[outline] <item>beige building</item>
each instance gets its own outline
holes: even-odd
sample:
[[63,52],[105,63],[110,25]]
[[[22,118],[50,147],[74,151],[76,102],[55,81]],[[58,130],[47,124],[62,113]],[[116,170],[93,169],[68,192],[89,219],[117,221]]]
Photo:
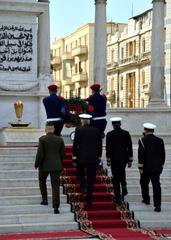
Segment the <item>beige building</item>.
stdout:
[[[76,31],[65,37],[60,39],[55,39],[52,45],[52,71],[54,80],[57,85],[59,85],[61,95],[65,97],[65,98],[69,98],[73,96],[78,96],[82,98],[88,97],[90,93],[90,89],[89,87],[94,81],[94,71],[93,73],[94,67],[94,23],[89,23],[77,29]],[[113,34],[116,32],[122,32],[126,24],[107,23],[107,34]]]
[[[140,108],[144,108],[148,104],[150,97],[151,71],[151,51],[152,19],[152,8],[139,15],[133,17],[129,19],[126,27],[123,32],[114,34],[109,34],[107,42],[107,81],[108,97],[109,103],[111,107],[119,107]],[[171,0],[166,0],[165,31],[165,66],[164,87],[165,97],[167,104],[171,106],[171,20],[170,16],[171,10]]]
[[[107,23],[107,94],[109,106],[113,107],[130,108],[144,108],[148,104],[150,97],[151,71],[151,46],[152,24],[152,8],[140,14],[129,19],[127,24],[115,23]],[[52,46],[52,57],[53,77],[56,84],[59,85],[61,95],[68,99],[72,96],[79,96],[82,98],[86,98],[90,93],[89,87],[94,81],[94,23],[89,23],[79,28],[74,32],[60,39],[55,39]],[[166,6],[165,29],[165,74],[164,78],[165,86],[165,95],[168,105],[171,105],[171,20],[170,16],[171,6],[171,1],[168,0]]]
[[149,10],[141,14],[130,19],[129,19],[128,23],[123,32],[108,35],[107,48],[107,80],[108,98],[109,102],[112,107],[125,107],[132,108],[145,107],[149,100],[150,94],[150,62],[151,40],[152,16],[152,10]]

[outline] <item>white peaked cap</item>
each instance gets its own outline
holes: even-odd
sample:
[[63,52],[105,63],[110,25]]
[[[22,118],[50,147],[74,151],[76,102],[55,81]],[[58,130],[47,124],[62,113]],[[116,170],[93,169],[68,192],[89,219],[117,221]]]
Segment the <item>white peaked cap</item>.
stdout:
[[109,121],[114,122],[119,122],[123,119],[120,117],[113,117],[109,119],[111,120]]
[[143,127],[147,129],[154,130],[156,127],[157,126],[151,123],[145,123],[144,122]]
[[78,116],[82,119],[91,119],[92,117],[92,115],[88,114],[81,114]]

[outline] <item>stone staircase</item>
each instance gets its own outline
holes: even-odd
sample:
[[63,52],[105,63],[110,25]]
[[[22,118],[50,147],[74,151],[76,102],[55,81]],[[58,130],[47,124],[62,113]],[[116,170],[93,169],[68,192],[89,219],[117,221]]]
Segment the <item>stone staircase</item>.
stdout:
[[73,230],[78,230],[78,223],[75,222],[74,215],[71,211],[70,206],[67,202],[67,196],[63,194],[63,189],[64,188],[60,187],[60,214],[54,214],[53,209],[51,205],[51,190],[49,178],[48,180],[49,206],[43,206],[39,204],[41,200],[39,188],[38,183],[38,177],[37,170],[34,170],[34,161],[36,152],[36,148],[32,147],[33,148],[0,148],[0,217],[0,233],[9,233],[36,232],[62,231]]
[[[20,148],[0,148],[0,216],[1,214],[0,223],[0,233],[25,232],[61,231],[74,230],[78,230],[78,225],[74,219],[74,215],[70,210],[70,206],[67,202],[67,197],[63,193],[62,186],[60,196],[61,202],[59,215],[55,215],[51,206],[51,189],[49,180],[48,179],[49,206],[42,206],[39,204],[41,200],[38,184],[37,170],[34,170],[34,162],[36,151],[35,147],[27,148],[22,147]],[[151,205],[146,205],[140,202],[142,200],[139,182],[139,176],[137,156],[137,145],[134,145],[134,160],[132,168],[127,170],[128,195],[124,198],[129,204],[130,210],[134,211],[135,219],[139,220],[141,228],[171,228],[171,160],[171,145],[166,146],[166,161],[164,170],[161,176],[162,196],[162,211],[159,213],[154,212],[152,194],[152,189],[150,189],[151,193]],[[104,168],[106,162],[104,160]],[[103,158],[105,159],[105,152]]]
[[162,201],[161,212],[154,212],[153,201],[152,187],[150,182],[150,189],[151,203],[150,205],[146,205],[141,202],[142,198],[141,195],[141,191],[139,181],[138,161],[137,158],[137,145],[135,145],[134,148],[134,160],[133,165],[131,169],[127,169],[128,194],[125,198],[125,199],[129,204],[129,206],[130,210],[134,211],[134,213],[135,219],[139,220],[141,228],[146,228],[154,229],[159,228],[171,228],[171,146],[169,145],[166,146],[166,160],[163,172],[161,176],[162,197]]

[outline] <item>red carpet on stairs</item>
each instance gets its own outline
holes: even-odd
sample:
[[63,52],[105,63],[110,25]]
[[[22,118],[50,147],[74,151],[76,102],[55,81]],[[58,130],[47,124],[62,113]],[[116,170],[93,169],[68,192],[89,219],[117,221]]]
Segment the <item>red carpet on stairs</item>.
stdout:
[[127,209],[127,205],[124,203],[119,207],[113,203],[113,194],[112,190],[111,179],[106,175],[106,171],[99,169],[97,173],[96,182],[94,189],[93,199],[93,203],[91,208],[85,210],[85,200],[84,196],[80,192],[80,187],[77,180],[76,175],[76,169],[73,167],[71,158],[72,156],[72,146],[66,146],[66,157],[64,161],[64,166],[65,168],[63,176],[61,178],[61,183],[64,187],[64,190],[68,197],[68,201],[72,206],[72,210],[75,214],[75,219],[79,222],[80,230],[76,231],[64,231],[52,232],[30,233],[18,233],[0,234],[0,240],[31,240],[35,239],[40,240],[46,239],[50,240],[54,239],[67,239],[80,238],[78,239],[90,238],[93,236],[99,237],[99,239],[108,240],[149,240],[154,239],[159,240],[166,239],[162,237],[162,234],[171,234],[171,231],[165,231],[161,230],[155,231],[148,231],[139,229],[136,222],[133,218],[133,214]]
[[75,212],[76,218],[80,225],[80,229],[95,236],[97,236],[101,239],[105,239],[110,240],[110,239],[121,240],[137,240],[164,239],[154,231],[147,231],[139,229],[137,222],[133,218],[133,214],[127,208],[126,204],[124,202],[120,207],[113,203],[113,191],[112,187],[111,180],[106,174],[106,170],[100,168],[97,172],[96,183],[94,187],[93,199],[93,203],[91,208],[85,208],[85,197],[80,193],[80,189],[79,184],[76,177],[76,170],[72,164],[72,147],[67,145],[66,150],[66,158],[64,162],[64,174],[61,179],[62,184],[65,192],[68,196],[68,200],[72,205],[72,211]]

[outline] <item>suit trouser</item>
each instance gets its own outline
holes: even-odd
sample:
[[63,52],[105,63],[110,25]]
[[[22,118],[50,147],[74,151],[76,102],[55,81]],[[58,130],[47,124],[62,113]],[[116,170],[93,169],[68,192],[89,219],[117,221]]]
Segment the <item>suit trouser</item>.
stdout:
[[107,124],[107,123],[106,119],[101,119],[103,120],[93,120],[91,121],[91,125],[96,127],[96,129],[97,127],[100,133],[101,136],[104,132]]
[[47,189],[46,181],[49,174],[50,174],[50,177],[52,189],[52,207],[54,208],[58,208],[60,204],[60,172],[58,171],[45,171],[39,170],[39,185],[41,194],[44,201],[47,201],[48,196]]
[[61,132],[63,128],[64,122],[62,121],[54,121],[53,124],[54,122],[54,127],[55,129],[54,134],[58,136],[61,136]]
[[148,173],[144,172],[146,173],[141,174],[140,178],[140,182],[142,195],[143,200],[148,201],[150,200],[149,191],[149,187],[150,179],[152,184],[153,190],[153,195],[154,207],[160,207],[161,205],[161,192],[160,177],[160,173]]
[[[85,189],[87,189],[87,201],[92,201],[93,187],[96,179],[96,175],[97,163],[77,163],[77,177],[80,184],[80,187],[82,191]],[[85,169],[87,172],[87,182],[86,179],[86,174]]]
[[111,169],[112,173],[112,180],[113,188],[115,196],[115,200],[118,201],[120,201],[121,200],[121,186],[123,190],[122,191],[125,190],[127,184],[126,181],[126,174],[125,167],[121,167],[119,168],[113,168]]

